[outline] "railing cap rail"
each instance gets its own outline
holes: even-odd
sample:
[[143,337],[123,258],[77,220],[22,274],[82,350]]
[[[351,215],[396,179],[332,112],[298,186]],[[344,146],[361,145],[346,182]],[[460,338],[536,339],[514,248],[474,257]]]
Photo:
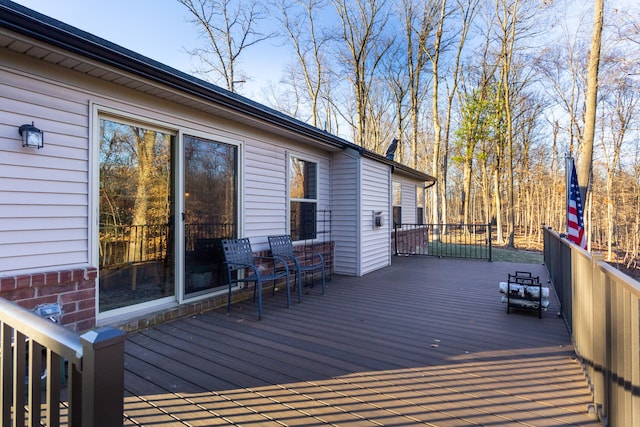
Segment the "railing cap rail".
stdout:
[[81,361],[83,354],[83,348],[79,335],[72,331],[41,317],[30,311],[20,306],[0,297],[0,316],[1,322],[18,331],[73,363],[80,366]]
[[623,272],[602,259],[596,261],[598,268],[605,272],[619,284],[626,288],[628,291],[637,296],[640,296],[640,284],[637,280]]

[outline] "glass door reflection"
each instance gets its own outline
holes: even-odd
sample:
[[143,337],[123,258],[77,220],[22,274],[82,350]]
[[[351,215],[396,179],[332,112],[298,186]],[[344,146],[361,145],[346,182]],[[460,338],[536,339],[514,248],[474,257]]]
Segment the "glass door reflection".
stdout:
[[99,227],[99,313],[145,303],[151,303],[175,295],[173,243],[174,239],[174,196],[173,173],[174,167],[173,148],[175,139],[173,135],[141,125],[136,125],[115,119],[101,117],[100,122],[100,134],[99,169],[100,178]]
[[187,298],[225,287],[227,281],[223,263],[224,259],[220,243],[222,239],[237,237],[237,146],[189,136],[184,137],[185,162],[184,226],[185,268],[184,293]]

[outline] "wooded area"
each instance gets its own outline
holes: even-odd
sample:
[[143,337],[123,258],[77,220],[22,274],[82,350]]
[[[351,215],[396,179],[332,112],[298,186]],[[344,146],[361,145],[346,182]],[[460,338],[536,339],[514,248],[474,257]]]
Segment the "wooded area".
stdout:
[[[199,73],[232,91],[242,93],[243,83],[260,70],[243,69],[243,61],[258,46],[285,45],[291,54],[276,59],[287,65],[280,82],[264,89],[263,103],[382,154],[394,137],[400,140],[395,160],[437,177],[438,185],[428,192],[425,208],[428,223],[495,223],[499,231],[498,244],[535,247],[541,243],[541,224],[565,231],[565,156],[574,157],[582,175],[584,169],[591,177],[585,203],[585,222],[593,249],[606,251],[610,261],[617,255],[631,266],[638,261],[640,221],[640,19],[639,8],[632,1],[604,3],[601,40],[597,40],[598,8],[581,0],[276,0],[270,3],[256,0],[179,0],[205,37],[191,52],[203,61]],[[595,103],[593,130],[588,129],[588,81],[599,90],[590,94]],[[593,161],[584,158],[585,134],[593,133]],[[588,78],[589,64],[595,64],[598,72]]]

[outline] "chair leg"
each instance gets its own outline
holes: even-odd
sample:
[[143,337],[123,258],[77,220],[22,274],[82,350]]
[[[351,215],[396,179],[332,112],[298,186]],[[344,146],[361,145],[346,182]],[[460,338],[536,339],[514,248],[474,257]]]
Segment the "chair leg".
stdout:
[[231,281],[229,282],[228,299],[227,314],[229,314],[230,310],[231,302],[232,286]]
[[261,320],[262,312],[262,283],[261,281],[257,281],[254,290],[254,300],[255,298],[255,293],[257,287],[258,297],[258,320]]
[[290,286],[289,275],[286,275],[285,280],[286,291],[287,301],[287,308],[290,308],[291,303],[290,290]]
[[322,288],[322,295],[325,295],[325,289],[326,291],[325,284],[325,273],[324,268],[321,268],[321,276],[322,284],[321,282]]
[[302,286],[303,288],[302,279],[302,272],[297,270],[296,271],[297,288],[298,294],[298,302],[301,303],[302,301]]

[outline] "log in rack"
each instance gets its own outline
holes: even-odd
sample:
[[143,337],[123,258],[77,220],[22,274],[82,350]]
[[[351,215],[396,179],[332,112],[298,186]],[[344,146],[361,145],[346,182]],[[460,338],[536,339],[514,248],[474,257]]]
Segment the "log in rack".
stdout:
[[516,271],[515,274],[508,274],[506,294],[507,312],[509,315],[511,308],[538,311],[538,318],[542,318],[543,302],[543,288],[540,283],[539,276],[533,276],[531,272],[521,271]]

